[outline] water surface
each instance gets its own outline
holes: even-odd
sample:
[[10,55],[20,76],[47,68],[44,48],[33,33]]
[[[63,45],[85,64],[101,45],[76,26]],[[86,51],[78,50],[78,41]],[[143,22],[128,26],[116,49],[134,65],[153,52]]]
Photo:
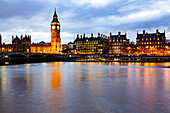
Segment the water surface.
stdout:
[[3,113],[55,113],[110,113],[162,113],[170,113],[170,68],[167,67],[170,66],[170,63],[69,63],[56,62],[52,63],[41,63],[17,65],[1,66],[0,69],[0,112]]

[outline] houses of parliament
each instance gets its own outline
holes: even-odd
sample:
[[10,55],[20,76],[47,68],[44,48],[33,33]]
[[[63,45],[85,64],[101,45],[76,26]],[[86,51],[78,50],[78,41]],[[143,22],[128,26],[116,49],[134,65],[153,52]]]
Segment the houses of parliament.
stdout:
[[46,53],[59,54],[60,52],[61,45],[60,30],[60,23],[58,19],[57,12],[56,14],[56,9],[55,9],[53,17],[53,19],[50,26],[51,26],[51,43],[47,43],[42,41],[43,42],[36,43],[32,43],[31,45],[31,35],[24,35],[26,36],[21,35],[20,37],[18,36],[14,37],[13,35],[12,37],[12,44],[8,44],[2,43],[2,37],[0,33],[0,52],[18,52],[35,53]]

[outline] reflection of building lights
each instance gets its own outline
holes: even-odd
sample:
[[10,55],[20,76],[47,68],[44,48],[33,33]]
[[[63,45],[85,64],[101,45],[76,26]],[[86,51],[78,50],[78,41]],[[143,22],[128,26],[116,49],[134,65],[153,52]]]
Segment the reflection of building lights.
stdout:
[[144,63],[144,66],[149,66],[149,63]]
[[26,67],[30,67],[31,64],[26,64]]
[[8,65],[9,63],[10,62],[5,62],[5,65]]
[[29,53],[29,49],[27,49],[28,54]]
[[164,47],[167,49],[169,49],[169,47],[167,46]]

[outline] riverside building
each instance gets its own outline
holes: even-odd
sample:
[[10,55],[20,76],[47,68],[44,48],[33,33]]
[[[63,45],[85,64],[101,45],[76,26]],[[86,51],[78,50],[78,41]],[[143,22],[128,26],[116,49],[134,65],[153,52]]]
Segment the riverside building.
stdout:
[[24,35],[26,36],[21,35],[20,39],[17,35],[14,39],[14,36],[12,36],[12,44],[7,44],[3,43],[2,45],[2,38],[0,34],[0,52],[28,52],[28,54],[31,50],[30,51],[31,45],[31,35]]
[[82,37],[82,34],[79,38],[79,34],[77,34],[77,37],[73,43],[73,50],[74,54],[108,54],[108,38],[105,36],[99,33],[98,32],[98,36],[96,37],[92,36],[94,35],[92,33],[90,38],[89,36],[89,38],[85,36],[85,33]]
[[109,44],[108,42],[109,48],[109,54],[126,54],[127,53],[127,49],[126,49],[129,45],[129,39],[127,39],[127,37],[126,33],[123,35],[121,35],[121,32],[118,32],[118,35],[112,35],[112,33],[110,33],[110,36],[108,40],[109,40]]
[[137,53],[138,55],[142,54],[153,55],[159,55],[163,56],[165,53],[164,54],[165,50],[165,40],[166,42],[165,31],[164,33],[160,33],[159,30],[156,30],[156,33],[146,33],[144,29],[143,32],[143,34],[138,34],[137,32],[136,45],[137,49]]

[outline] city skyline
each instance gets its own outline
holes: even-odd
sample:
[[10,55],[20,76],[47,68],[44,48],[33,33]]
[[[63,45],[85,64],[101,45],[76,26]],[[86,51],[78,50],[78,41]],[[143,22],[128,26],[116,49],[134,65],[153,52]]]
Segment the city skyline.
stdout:
[[162,33],[165,29],[167,39],[170,39],[169,20],[170,12],[170,8],[167,6],[170,4],[170,0],[160,0],[156,1],[154,0],[146,1],[136,0],[138,1],[130,0],[126,1],[122,0],[117,0],[111,1],[113,0],[99,1],[95,0],[91,1],[85,0],[80,1],[74,0],[69,1],[65,0],[51,1],[50,2],[46,0],[41,1],[37,0],[35,1],[31,0],[27,0],[23,2],[19,0],[9,1],[11,0],[2,0],[0,7],[0,24],[1,22],[0,33],[2,34],[3,42],[10,43],[12,39],[11,40],[12,35],[28,34],[32,34],[32,42],[39,42],[41,41],[50,42],[51,37],[50,32],[51,34],[49,25],[52,18],[52,12],[55,6],[61,23],[61,44],[67,43],[75,39],[74,35],[79,34],[87,34],[89,37],[92,32],[93,34],[101,33],[108,36],[111,31],[115,35],[119,31],[127,33],[127,36],[130,40],[135,42],[137,32],[142,33],[143,28],[148,32],[155,32],[156,29],[159,29]]

